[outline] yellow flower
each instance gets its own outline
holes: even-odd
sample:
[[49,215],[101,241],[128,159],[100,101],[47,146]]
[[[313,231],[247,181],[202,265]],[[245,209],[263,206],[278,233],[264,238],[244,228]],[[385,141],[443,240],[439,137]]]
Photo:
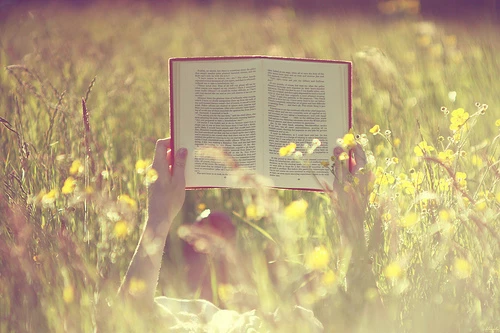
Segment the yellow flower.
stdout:
[[235,289],[233,285],[229,284],[219,284],[217,288],[218,295],[221,301],[226,302],[227,302],[233,299],[235,293]]
[[73,302],[74,300],[74,290],[72,286],[70,285],[66,285],[63,290],[63,298],[64,302],[68,304]]
[[454,153],[451,149],[447,149],[447,150],[438,153],[438,159],[444,164],[448,166],[451,166],[452,162],[453,162],[455,157]]
[[401,266],[398,263],[394,262],[385,267],[383,271],[384,276],[387,278],[392,279],[396,279],[402,276],[403,272],[403,270]]
[[118,196],[118,201],[125,204],[131,208],[133,210],[137,210],[138,206],[136,201],[126,194],[121,194],[123,195]]
[[76,187],[76,180],[72,177],[71,176],[66,179],[62,188],[61,191],[64,194],[68,194],[73,193]]
[[158,178],[158,174],[156,170],[152,168],[149,168],[146,172],[146,174],[144,180],[144,184],[147,186],[154,183]]
[[349,159],[349,154],[348,156],[347,152],[342,152],[339,156],[339,160],[342,161],[344,161]]
[[78,159],[73,161],[71,166],[69,170],[70,175],[72,175],[81,174],[84,170],[84,168],[80,160],[79,161]]
[[432,41],[431,36],[427,35],[420,35],[417,40],[417,44],[422,47],[426,47],[430,45]]
[[126,221],[121,220],[117,222],[116,222],[113,230],[116,238],[122,239],[126,237],[129,231],[128,225]]
[[342,140],[343,144],[343,147],[347,149],[351,149],[355,147],[356,147],[356,142],[354,134],[350,133],[345,134]]
[[466,187],[467,185],[467,180],[466,182],[467,174],[463,172],[456,172],[455,177],[456,181],[459,185],[461,187]]
[[135,167],[135,169],[138,174],[143,174],[145,173],[148,166],[150,164],[149,161],[140,159],[136,162]]
[[399,138],[394,138],[393,140],[393,144],[395,148],[398,148],[399,147],[401,143],[401,139]]
[[479,212],[485,211],[487,207],[487,203],[486,200],[483,199],[478,201],[475,204],[475,210]]
[[445,45],[452,48],[456,46],[457,42],[457,36],[455,35],[448,35],[444,37],[443,41]]
[[441,209],[438,214],[440,220],[444,222],[448,222],[454,219],[455,217],[455,213],[453,210],[445,209]]
[[472,272],[472,267],[471,265],[466,259],[462,258],[456,258],[453,266],[453,270],[456,277],[460,279],[464,279],[470,277],[470,276]]
[[295,143],[291,143],[284,147],[282,147],[280,148],[279,153],[280,156],[288,156],[292,155],[295,151],[296,147],[296,144]]
[[313,251],[307,254],[306,259],[306,264],[310,269],[317,270],[322,270],[328,267],[329,261],[330,261],[330,257],[328,251],[323,245],[315,247]]
[[43,194],[41,201],[43,205],[50,205],[54,203],[58,195],[58,193],[57,189],[53,189],[47,193]]
[[371,133],[375,135],[380,133],[380,127],[379,125],[375,125],[368,131]]
[[305,218],[307,209],[308,207],[308,203],[304,200],[302,199],[291,202],[287,207],[285,207],[284,213],[287,218],[292,219],[298,219]]
[[500,127],[500,119],[497,119],[495,122],[495,126]]
[[475,154],[471,156],[471,161],[473,165],[479,168],[483,167],[484,163],[483,159],[479,155]]
[[402,193],[406,194],[411,195],[415,194],[416,190],[415,185],[410,181],[406,179],[403,179],[399,184],[399,188],[401,189]]
[[420,157],[426,155],[431,152],[435,150],[434,147],[428,145],[426,141],[421,141],[414,149],[414,153],[418,156]]
[[133,295],[137,295],[145,291],[146,287],[146,284],[144,280],[138,278],[132,277],[129,284],[129,293]]
[[400,220],[399,225],[402,227],[407,228],[411,227],[417,223],[418,221],[419,216],[415,212],[411,212],[406,215]]
[[464,110],[463,108],[460,108],[453,111],[452,110],[450,121],[451,122],[450,126],[450,130],[455,131],[462,127],[469,118],[469,113]]
[[246,217],[252,220],[258,220],[262,218],[264,216],[265,212],[262,206],[258,206],[252,203],[246,207]]
[[333,285],[337,281],[337,277],[335,273],[331,270],[327,270],[326,272],[322,274],[321,278],[321,282],[323,285],[328,287]]
[[198,212],[202,212],[206,209],[206,205],[205,203],[202,203],[198,204],[197,208]]

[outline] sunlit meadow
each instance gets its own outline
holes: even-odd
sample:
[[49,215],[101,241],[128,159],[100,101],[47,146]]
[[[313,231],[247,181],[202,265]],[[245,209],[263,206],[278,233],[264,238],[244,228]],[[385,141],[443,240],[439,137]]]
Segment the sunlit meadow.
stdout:
[[[237,226],[237,253],[246,253],[235,269],[246,275],[238,284],[219,283],[216,275],[212,275],[213,303],[241,311],[256,309],[265,317],[279,308],[284,319],[268,324],[271,331],[304,331],[290,312],[296,304],[312,310],[328,332],[491,332],[500,330],[500,172],[499,168],[500,100],[498,27],[479,17],[466,17],[452,21],[424,21],[413,8],[399,14],[382,6],[380,10],[392,15],[303,14],[288,8],[274,7],[257,11],[221,5],[159,6],[125,3],[112,5],[11,7],[0,15],[0,117],[2,181],[0,196],[0,332],[52,332],[145,331],[150,323],[114,298],[138,240],[146,216],[147,186],[158,177],[149,168],[156,138],[169,136],[168,57],[184,56],[257,54],[350,60],[354,63],[353,94],[354,129],[337,142],[344,150],[323,165],[338,173],[349,160],[348,150],[362,145],[367,163],[354,177],[341,176],[333,189],[324,193],[255,189],[189,191],[183,212],[174,223],[168,242],[157,294],[185,298],[197,297],[185,284],[179,225],[192,222],[207,209],[226,212]],[[284,143],[280,154],[291,163],[304,163],[310,152],[304,142]],[[242,177],[256,185],[261,180]],[[140,280],[130,288],[141,289]]]

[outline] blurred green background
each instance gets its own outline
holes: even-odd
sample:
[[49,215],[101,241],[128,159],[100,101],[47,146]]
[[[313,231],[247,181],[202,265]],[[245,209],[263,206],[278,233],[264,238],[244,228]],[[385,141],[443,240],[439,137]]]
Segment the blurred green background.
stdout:
[[[368,135],[369,143],[365,148],[376,161],[376,166],[397,179],[382,190],[380,182],[356,191],[358,203],[374,190],[381,202],[368,202],[361,215],[351,216],[352,223],[360,222],[366,235],[356,240],[372,247],[358,259],[371,261],[364,267],[349,256],[355,245],[343,242],[342,215],[333,201],[327,194],[263,189],[191,191],[169,238],[158,293],[187,299],[198,295],[184,281],[183,243],[175,233],[179,224],[193,222],[204,209],[219,210],[230,215],[238,229],[238,251],[248,254],[239,267],[250,274],[246,287],[232,287],[213,278],[214,302],[240,310],[257,308],[265,313],[296,304],[312,309],[328,331],[476,332],[499,328],[500,304],[495,296],[499,292],[498,195],[498,107],[500,100],[497,1],[472,2],[450,1],[382,1],[244,2],[206,1],[133,2],[124,1],[26,2],[0,2],[0,94],[2,185],[0,208],[0,328],[1,332],[44,331],[91,331],[107,317],[109,331],[131,330],[133,314],[119,315],[109,307],[137,243],[145,216],[147,189],[137,166],[151,161],[155,140],[169,135],[168,59],[174,56],[265,55],[352,60],[354,132]],[[424,140],[437,149],[426,156],[436,158],[450,148],[454,163],[444,166],[415,157],[415,146]],[[442,106],[451,111],[463,107],[472,117],[458,133],[449,130],[450,117],[443,113]],[[457,172],[467,172],[466,190],[454,183]],[[375,124],[392,134],[373,136],[369,131]],[[411,194],[400,186],[406,178],[413,180]],[[416,213],[418,224],[406,223],[409,212]],[[85,97],[89,118],[83,117],[81,99]],[[282,331],[300,330],[291,320]],[[351,278],[357,268],[368,279]],[[445,190],[438,188],[439,180],[452,184]],[[410,177],[420,172],[424,175],[421,182]],[[475,103],[490,105],[482,113]],[[369,306],[385,309],[383,315]],[[424,198],[433,204],[423,208]],[[386,162],[398,158],[397,166]]]

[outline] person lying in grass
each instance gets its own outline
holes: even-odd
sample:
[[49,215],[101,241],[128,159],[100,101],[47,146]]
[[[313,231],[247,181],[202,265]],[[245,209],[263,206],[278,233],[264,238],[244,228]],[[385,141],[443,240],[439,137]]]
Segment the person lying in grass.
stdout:
[[[169,331],[222,332],[260,332],[278,328],[276,324],[278,316],[274,315],[258,314],[256,310],[240,313],[230,310],[221,310],[209,301],[178,299],[163,296],[155,298],[163,252],[167,236],[175,216],[181,211],[185,198],[185,170],[187,150],[182,148],[177,151],[175,157],[175,164],[172,164],[172,152],[170,148],[170,138],[157,140],[152,166],[157,172],[158,178],[149,188],[148,217],[145,227],[124,279],[118,293],[123,299],[132,304],[135,309],[149,313],[155,313],[156,322],[160,324]],[[314,316],[312,311],[296,306],[292,313],[294,321],[301,321],[309,332],[323,332],[323,326]],[[269,326],[268,321],[274,322]]]

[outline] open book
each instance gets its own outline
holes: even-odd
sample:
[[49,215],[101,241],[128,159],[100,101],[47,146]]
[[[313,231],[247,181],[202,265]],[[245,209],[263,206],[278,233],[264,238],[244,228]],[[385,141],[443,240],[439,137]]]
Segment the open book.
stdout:
[[[276,188],[322,190],[321,181],[332,184],[334,177],[329,168],[322,166],[331,158],[338,139],[343,137],[352,125],[351,96],[351,81],[352,63],[345,61],[340,61],[255,56],[170,59],[170,121],[172,142],[174,151],[181,147],[186,147],[189,151],[186,167],[186,188],[221,187],[239,187],[234,182],[233,170],[219,160],[207,157],[212,150],[202,149],[206,147],[220,147],[235,160],[240,168],[263,176],[270,180],[270,185]],[[292,143],[304,154],[300,160],[279,155],[280,148]],[[311,146],[315,138],[322,143],[312,154],[307,154],[304,144]]]

